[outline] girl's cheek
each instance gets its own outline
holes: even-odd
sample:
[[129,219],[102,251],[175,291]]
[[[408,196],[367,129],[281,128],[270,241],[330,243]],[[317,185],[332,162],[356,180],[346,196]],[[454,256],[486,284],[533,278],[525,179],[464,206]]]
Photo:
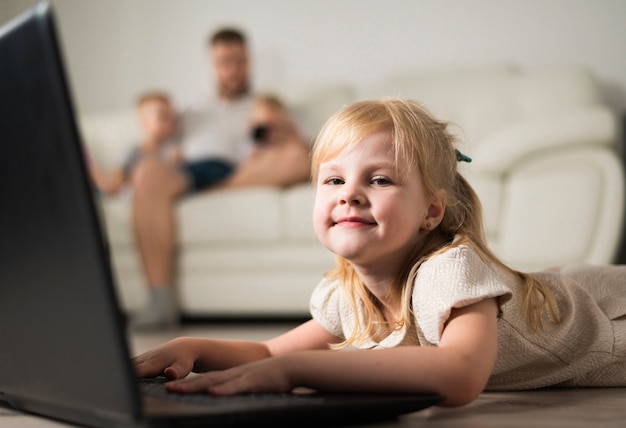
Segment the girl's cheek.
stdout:
[[318,196],[314,201],[312,217],[313,227],[316,234],[319,238],[323,234],[330,214],[330,209],[326,203]]

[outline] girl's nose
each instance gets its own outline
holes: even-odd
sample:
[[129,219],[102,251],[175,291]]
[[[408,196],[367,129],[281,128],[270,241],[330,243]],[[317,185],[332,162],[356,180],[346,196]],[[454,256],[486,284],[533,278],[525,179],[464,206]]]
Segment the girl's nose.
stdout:
[[348,204],[351,205],[360,205],[364,202],[364,198],[362,194],[357,189],[350,187],[345,187],[343,192],[339,196],[339,204],[342,205]]

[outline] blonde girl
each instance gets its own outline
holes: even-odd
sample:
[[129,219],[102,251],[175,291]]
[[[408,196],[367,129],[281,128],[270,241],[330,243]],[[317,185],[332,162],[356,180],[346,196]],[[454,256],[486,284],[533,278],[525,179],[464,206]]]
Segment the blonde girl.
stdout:
[[[485,389],[522,389],[549,386],[626,386],[626,267],[573,265],[546,272],[528,274],[512,270],[499,261],[484,242],[480,202],[468,182],[457,172],[457,161],[469,159],[456,150],[448,127],[415,102],[397,98],[360,102],[343,108],[330,118],[316,140],[312,160],[312,172],[316,193],[312,220],[319,240],[337,256],[337,267],[323,277],[311,296],[311,321],[263,343],[180,337],[134,359],[138,377],[164,376],[171,380],[166,388],[179,393],[207,392],[220,395],[260,391],[288,391],[300,386],[327,391],[436,393],[445,397],[444,405],[463,405],[475,399]],[[204,374],[187,377],[192,370]]]

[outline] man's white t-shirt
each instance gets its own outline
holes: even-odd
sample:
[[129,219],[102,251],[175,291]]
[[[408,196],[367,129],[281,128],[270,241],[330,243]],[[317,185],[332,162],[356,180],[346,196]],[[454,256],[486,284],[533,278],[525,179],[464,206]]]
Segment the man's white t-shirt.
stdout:
[[182,111],[181,116],[181,152],[185,161],[190,162],[211,158],[215,158],[232,162],[236,164],[243,160],[250,152],[251,141],[248,135],[249,131],[249,120],[252,104],[252,96],[244,96],[234,101],[224,100],[211,96],[200,99]]

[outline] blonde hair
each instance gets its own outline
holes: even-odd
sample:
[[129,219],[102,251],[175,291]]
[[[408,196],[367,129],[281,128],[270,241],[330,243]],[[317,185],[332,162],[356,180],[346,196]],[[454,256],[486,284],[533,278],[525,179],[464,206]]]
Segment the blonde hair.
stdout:
[[[327,121],[314,144],[312,156],[312,177],[316,183],[320,164],[337,156],[341,151],[352,148],[367,136],[380,132],[389,132],[393,153],[398,165],[408,165],[409,170],[399,172],[408,174],[413,167],[421,173],[426,192],[432,196],[444,189],[445,211],[442,221],[409,255],[402,271],[398,273],[390,296],[391,302],[401,308],[400,319],[390,323],[385,319],[380,302],[365,286],[347,260],[337,256],[337,267],[326,274],[330,278],[338,279],[350,300],[355,314],[362,310],[362,319],[355,315],[355,327],[350,337],[334,347],[340,349],[372,339],[382,338],[395,329],[411,325],[413,316],[411,306],[412,282],[417,274],[416,263],[423,258],[427,258],[462,244],[473,248],[485,262],[495,264],[515,275],[525,284],[527,292],[524,298],[526,319],[529,326],[534,332],[542,329],[542,312],[547,305],[553,317],[558,322],[554,297],[544,285],[527,274],[513,270],[502,263],[487,246],[483,229],[481,204],[473,188],[457,170],[457,159],[454,145],[456,140],[448,130],[448,123],[438,120],[422,106],[413,101],[396,98],[362,101],[342,108]],[[452,240],[458,235],[461,239]]]
[[254,106],[260,106],[268,108],[273,110],[280,111],[285,111],[286,107],[285,103],[276,95],[269,93],[264,93],[256,96],[254,102]]
[[136,109],[148,102],[155,101],[159,101],[165,104],[171,104],[171,98],[166,92],[158,90],[151,90],[143,92],[136,97],[135,103]]

